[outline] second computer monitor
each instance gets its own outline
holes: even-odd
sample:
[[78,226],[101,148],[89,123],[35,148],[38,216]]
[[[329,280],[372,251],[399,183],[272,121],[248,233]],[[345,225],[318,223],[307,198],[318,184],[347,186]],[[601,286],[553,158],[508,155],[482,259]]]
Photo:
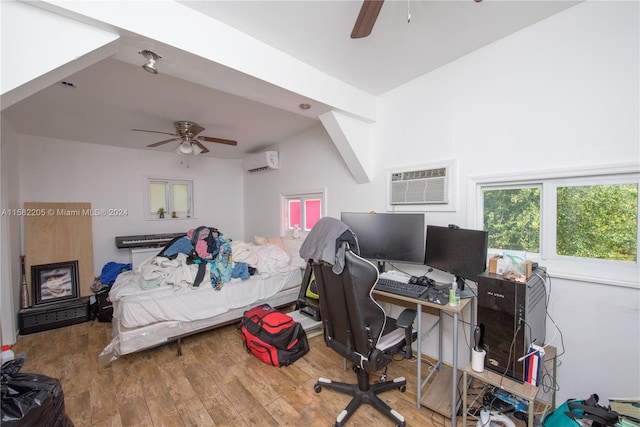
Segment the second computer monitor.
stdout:
[[465,229],[454,226],[447,227],[427,225],[425,265],[455,275],[461,288],[464,286],[464,278],[476,282],[479,274],[485,271],[487,258],[488,233],[484,231]]

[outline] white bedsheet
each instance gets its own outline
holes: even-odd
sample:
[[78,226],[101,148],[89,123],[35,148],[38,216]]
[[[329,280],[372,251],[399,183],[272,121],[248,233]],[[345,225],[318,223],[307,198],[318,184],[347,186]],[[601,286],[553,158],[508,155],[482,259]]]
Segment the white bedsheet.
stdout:
[[136,272],[126,272],[119,275],[110,293],[110,297],[114,304],[114,317],[124,328],[135,328],[167,320],[186,322],[213,317],[232,309],[244,307],[258,301],[264,300],[283,290],[300,285],[300,269],[292,265],[287,271],[277,274],[252,276],[248,280],[234,279],[224,284],[221,290],[216,290],[205,282],[199,288],[164,286],[148,290],[141,290],[135,279]]

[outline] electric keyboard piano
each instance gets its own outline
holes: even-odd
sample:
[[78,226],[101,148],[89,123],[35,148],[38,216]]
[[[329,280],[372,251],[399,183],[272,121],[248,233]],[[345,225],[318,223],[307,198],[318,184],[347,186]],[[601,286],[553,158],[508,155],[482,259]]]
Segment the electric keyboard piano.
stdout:
[[176,237],[185,236],[187,233],[168,233],[164,234],[137,235],[127,236],[121,236],[115,237],[115,244],[117,248],[132,248],[155,247],[164,247],[169,242]]

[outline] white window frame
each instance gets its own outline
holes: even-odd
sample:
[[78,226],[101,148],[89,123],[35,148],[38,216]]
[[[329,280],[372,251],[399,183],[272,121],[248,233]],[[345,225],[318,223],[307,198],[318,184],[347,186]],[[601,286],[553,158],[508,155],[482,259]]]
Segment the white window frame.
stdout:
[[[175,179],[151,177],[147,177],[145,180],[145,191],[144,204],[145,220],[163,220],[170,219],[174,220],[185,219],[191,219],[195,218],[194,190],[195,186],[194,180],[186,179]],[[166,183],[165,195],[167,202],[167,211],[164,219],[160,219],[155,211],[151,212],[151,199],[150,201],[151,194],[150,187],[152,183]],[[173,193],[170,188],[175,184],[187,185],[188,208],[189,212],[177,212],[179,218],[171,218],[171,213],[174,211],[173,206]]]
[[[301,221],[305,220],[304,201],[306,199],[321,199],[321,218],[326,216],[326,206],[327,200],[326,193],[326,189],[321,190],[300,192],[293,192],[281,193],[281,231],[280,233],[282,237],[289,237],[293,235],[293,228],[288,226],[289,208],[289,200],[301,200]],[[300,236],[305,237],[309,232],[304,230],[304,225],[300,224]]]
[[[529,258],[545,267],[552,277],[595,283],[636,288],[640,288],[640,267],[638,259],[640,255],[640,219],[636,244],[639,251],[635,262],[595,259],[557,255],[555,251],[556,245],[556,188],[568,185],[593,185],[635,183],[640,186],[640,164],[632,163],[580,169],[570,169],[519,174],[468,177],[467,206],[469,227],[483,229],[483,188],[492,187],[497,189],[541,185],[541,230],[539,254],[528,254]],[[493,254],[490,249],[489,256]]]

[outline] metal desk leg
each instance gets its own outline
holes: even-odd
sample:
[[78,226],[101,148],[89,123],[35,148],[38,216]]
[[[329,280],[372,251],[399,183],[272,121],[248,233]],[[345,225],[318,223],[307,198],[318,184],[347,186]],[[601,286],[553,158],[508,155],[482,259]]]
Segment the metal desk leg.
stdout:
[[466,370],[464,371],[463,372],[463,388],[462,403],[463,419],[462,417],[463,423],[463,427],[466,427],[467,423],[467,402],[468,382],[467,374]]
[[438,361],[439,365],[442,362],[443,358],[443,338],[444,318],[444,314],[443,310],[439,310],[439,320],[438,325],[439,335],[438,356]]
[[417,360],[417,399],[416,406],[419,411],[421,407],[420,400],[421,402],[421,391],[422,381],[421,377],[422,357],[422,307],[419,303],[417,306]]
[[458,358],[458,313],[454,311],[453,318],[453,363],[452,386],[451,409],[452,413],[451,420],[451,426],[456,427],[457,421],[457,380]]
[[[471,349],[475,346],[474,337],[474,332],[477,320],[477,297],[473,296],[471,303],[471,310],[470,308],[471,313],[470,326],[469,348]],[[472,352],[470,350],[469,355],[469,361],[471,361]]]
[[534,414],[535,410],[534,406],[535,402],[535,399],[528,401],[528,427],[533,427],[534,423]]

